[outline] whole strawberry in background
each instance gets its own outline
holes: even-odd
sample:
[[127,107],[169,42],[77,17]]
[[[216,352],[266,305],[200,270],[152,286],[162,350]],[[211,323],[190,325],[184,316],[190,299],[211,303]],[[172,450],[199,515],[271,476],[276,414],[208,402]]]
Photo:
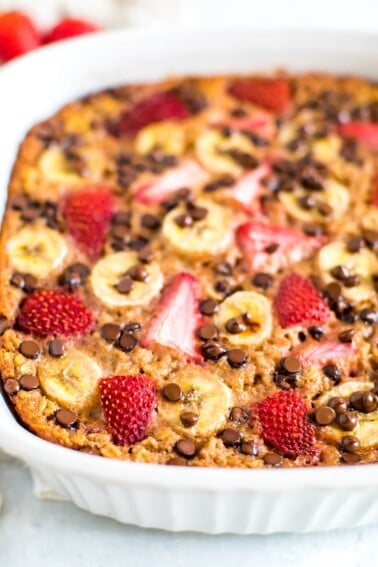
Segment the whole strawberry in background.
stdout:
[[0,14],[0,61],[7,62],[40,46],[42,42],[40,33],[32,20],[25,14],[19,11],[11,11]]
[[57,23],[53,28],[46,33],[43,39],[43,43],[47,44],[94,32],[100,31],[100,27],[92,22],[76,18],[66,18]]

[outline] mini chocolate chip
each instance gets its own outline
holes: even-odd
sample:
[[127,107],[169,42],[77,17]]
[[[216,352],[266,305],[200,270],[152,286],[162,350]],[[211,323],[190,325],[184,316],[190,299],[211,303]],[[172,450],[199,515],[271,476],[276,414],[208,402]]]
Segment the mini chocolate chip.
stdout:
[[351,431],[355,429],[358,423],[358,418],[354,413],[348,412],[343,413],[337,414],[337,418],[336,419],[339,426],[343,431]]
[[324,328],[323,328],[319,326],[310,326],[308,329],[308,331],[311,337],[315,340],[320,340],[320,339],[324,334]]
[[213,340],[218,338],[219,332],[218,328],[215,325],[208,323],[200,327],[197,332],[198,337],[202,340]]
[[21,376],[20,381],[20,385],[24,390],[29,391],[36,389],[39,387],[39,382],[38,377],[30,374],[26,374]]
[[138,260],[143,263],[149,263],[153,260],[154,256],[153,251],[150,245],[151,244],[147,244],[141,248],[137,251]]
[[71,265],[68,269],[69,269],[79,274],[79,275],[83,282],[87,278],[90,273],[90,268],[84,264],[79,262]]
[[376,410],[378,406],[378,396],[372,392],[365,392],[363,395],[361,400],[362,410],[365,413],[370,413]]
[[236,149],[231,149],[224,152],[228,155],[242,167],[249,170],[254,169],[259,165],[259,161],[252,155],[246,152]]
[[250,456],[257,456],[258,454],[258,448],[254,441],[243,441],[240,446],[240,452],[245,455]]
[[364,242],[362,238],[358,236],[352,236],[348,241],[346,247],[348,252],[352,253],[356,253],[359,252],[362,248],[364,244]]
[[217,274],[228,276],[232,275],[232,267],[230,263],[228,262],[220,262],[215,265],[214,270]]
[[177,225],[181,228],[187,228],[192,226],[193,224],[193,220],[192,216],[186,213],[185,213],[178,215],[174,220]]
[[365,308],[360,311],[360,319],[364,322],[368,324],[374,324],[378,322],[378,312],[372,309],[366,308]]
[[211,342],[205,344],[202,350],[203,353],[206,359],[216,361],[227,354],[227,350],[222,346],[212,341],[209,341]]
[[129,276],[125,276],[117,283],[116,288],[119,293],[124,294],[129,294],[132,289],[133,285],[133,281],[131,277]]
[[265,252],[269,254],[273,254],[274,253],[278,250],[280,246],[279,243],[272,243],[265,248]]
[[128,227],[130,227],[131,219],[131,213],[128,211],[120,211],[116,213],[115,213],[112,219],[112,224],[117,225],[124,225]]
[[204,185],[203,190],[205,192],[212,192],[225,187],[230,187],[235,184],[235,179],[230,175],[226,175],[224,176],[219,178]]
[[219,306],[218,302],[212,299],[205,299],[207,300],[203,300],[200,304],[199,307],[201,314],[209,316],[214,314],[219,311]]
[[155,215],[149,214],[143,214],[141,218],[141,226],[144,228],[151,230],[155,230],[159,229],[161,225],[160,221]]
[[292,356],[289,356],[282,359],[281,358],[280,365],[281,367],[284,372],[290,374],[295,374],[299,373],[301,369],[301,365],[299,361],[296,357]]
[[298,204],[301,208],[305,210],[309,210],[313,208],[315,206],[316,202],[314,198],[310,195],[304,195],[306,196],[302,196],[297,199]]
[[322,369],[325,375],[336,383],[336,384],[339,383],[341,377],[339,368],[334,364],[327,364]]
[[321,406],[316,410],[315,415],[315,419],[317,424],[322,426],[329,425],[333,422],[336,416],[336,414],[335,410],[330,407],[325,406]]
[[63,343],[58,339],[53,339],[55,340],[50,341],[48,345],[48,348],[50,356],[57,358],[63,356],[65,350],[64,347]]
[[176,457],[172,458],[166,463],[167,465],[176,466],[188,466],[188,464],[189,464],[187,460],[181,457]]
[[120,326],[116,324],[111,323],[107,323],[102,326],[102,327],[100,332],[103,339],[108,342],[113,342],[117,340],[119,338],[121,330]]
[[180,455],[187,458],[193,458],[196,452],[196,448],[194,442],[188,439],[180,439],[175,443],[174,450]]
[[37,285],[37,280],[33,275],[29,274],[25,274],[24,277],[24,291],[27,293],[29,293],[36,289]]
[[266,289],[270,287],[273,283],[273,278],[270,274],[262,272],[259,272],[254,275],[252,279],[252,284],[256,287],[263,289]]
[[327,285],[324,291],[327,296],[331,301],[336,302],[337,302],[342,295],[342,290],[340,285],[336,282],[331,282],[331,283]]
[[27,206],[29,202],[29,197],[25,194],[17,194],[11,198],[10,205],[13,210],[15,210],[19,211],[23,209]]
[[31,340],[25,340],[20,343],[19,350],[21,354],[27,358],[32,359],[34,359],[38,357],[40,353],[40,350],[38,345],[35,341]]
[[192,427],[197,424],[197,423],[199,419],[199,415],[193,412],[186,411],[188,412],[185,412],[181,413],[180,418],[181,422],[185,428],[189,428]]
[[356,463],[360,462],[361,458],[358,454],[354,453],[343,453],[341,456],[342,461],[346,463],[347,464],[356,464]]
[[179,401],[182,397],[183,393],[179,385],[175,383],[169,383],[164,386],[162,390],[162,394],[165,399],[171,402],[175,402]]
[[354,329],[347,329],[339,333],[338,337],[341,343],[348,343],[352,342],[354,334]]
[[378,248],[378,231],[371,230],[367,230],[363,232],[363,237],[367,245],[374,250]]
[[0,317],[0,336],[2,336],[5,332],[7,330],[11,328],[12,328],[12,322],[6,318],[4,317]]
[[317,205],[318,210],[321,215],[324,216],[328,216],[332,215],[333,211],[333,209],[328,203],[322,202],[318,202]]
[[311,236],[319,236],[324,234],[324,229],[321,225],[314,223],[307,223],[303,225],[303,231],[306,235]]
[[131,352],[136,346],[138,341],[137,340],[135,336],[129,333],[127,333],[123,332],[119,338],[117,344],[118,347],[125,352]]
[[236,430],[231,428],[227,428],[220,434],[220,438],[223,442],[226,447],[234,447],[238,445],[240,443],[241,439],[241,434]]
[[230,349],[227,353],[227,361],[232,368],[238,368],[242,367],[246,364],[247,360],[247,357],[245,352],[243,349],[235,348],[234,349]]
[[245,324],[241,318],[232,318],[227,321],[225,325],[226,330],[231,334],[239,334],[247,330],[247,325]]
[[4,384],[4,388],[6,392],[9,396],[12,396],[18,393],[20,386],[18,381],[14,379],[7,379]]
[[117,224],[112,227],[111,231],[111,235],[115,240],[120,241],[126,243],[130,242],[130,238],[131,239],[129,230],[127,226],[121,224]]
[[231,420],[237,423],[241,423],[246,421],[248,418],[248,412],[242,408],[240,407],[236,407],[236,406],[232,408],[230,412],[230,416],[229,416]]
[[214,287],[216,291],[220,293],[225,296],[229,296],[232,292],[232,288],[231,284],[228,280],[224,279],[223,280],[219,280],[216,282]]
[[299,382],[299,374],[291,374],[282,373],[276,370],[273,377],[274,382],[280,389],[284,390],[288,390],[297,387]]
[[190,208],[190,214],[193,220],[197,222],[202,220],[206,218],[208,214],[208,210],[207,209],[203,207],[199,207],[195,206],[195,207]]
[[335,410],[336,414],[341,414],[346,412],[348,408],[348,403],[346,399],[341,397],[333,397],[328,401],[327,405],[333,409]]
[[57,423],[63,427],[70,429],[75,429],[78,424],[78,418],[76,414],[70,410],[66,409],[60,409],[56,411],[55,415]]
[[144,282],[148,280],[149,278],[149,274],[145,267],[141,264],[137,264],[133,266],[127,271],[127,275],[128,275],[135,281]]
[[360,278],[356,275],[352,275],[344,279],[343,283],[345,287],[350,288],[358,286],[360,283]]
[[25,282],[24,277],[24,275],[18,272],[15,272],[12,276],[10,280],[10,284],[15,287],[19,289],[24,289]]
[[127,323],[123,328],[123,332],[128,333],[133,333],[141,331],[142,327],[140,323],[134,321],[134,322]]
[[25,222],[32,222],[38,217],[39,217],[41,212],[40,209],[32,206],[26,206],[22,211],[21,215],[21,219]]
[[267,453],[267,454],[263,456],[264,464],[269,466],[278,467],[282,465],[283,463],[283,457],[275,453]]
[[340,445],[340,449],[348,453],[357,453],[360,448],[360,442],[358,438],[354,436],[346,436],[342,438]]
[[347,267],[342,265],[338,265],[331,269],[330,272],[333,277],[338,280],[344,281],[345,280],[350,276],[350,272],[348,268]]

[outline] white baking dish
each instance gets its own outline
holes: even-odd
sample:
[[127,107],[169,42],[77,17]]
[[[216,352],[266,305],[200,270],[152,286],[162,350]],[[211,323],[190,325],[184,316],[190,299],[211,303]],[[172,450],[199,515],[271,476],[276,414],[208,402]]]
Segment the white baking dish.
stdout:
[[[198,469],[126,463],[83,454],[47,443],[19,426],[0,395],[0,446],[9,453],[23,459],[31,468],[35,479],[61,496],[94,513],[106,515],[126,523],[171,530],[193,530],[206,532],[265,533],[284,531],[298,532],[356,526],[378,521],[378,465],[276,470]],[[340,73],[355,73],[378,79],[378,36],[357,33],[289,31],[278,32],[191,32],[187,31],[141,32],[120,31],[80,39],[39,51],[4,68],[0,73],[0,166],[1,210],[4,206],[8,179],[19,142],[31,124],[46,117],[69,100],[93,90],[123,82],[160,79],[168,74],[205,73],[267,69],[283,66],[291,70],[317,69]]]

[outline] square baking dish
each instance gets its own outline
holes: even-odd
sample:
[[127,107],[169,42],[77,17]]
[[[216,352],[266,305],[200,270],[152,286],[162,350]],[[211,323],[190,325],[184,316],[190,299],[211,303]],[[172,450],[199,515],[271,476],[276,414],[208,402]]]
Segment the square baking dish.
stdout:
[[[46,442],[26,430],[17,421],[0,395],[0,448],[28,463],[36,483],[85,509],[126,523],[175,531],[190,530],[212,533],[227,532],[245,534],[316,531],[378,522],[378,465],[365,465],[295,469],[204,469],[130,463],[87,455]],[[92,91],[127,82],[159,80],[168,75],[205,74],[267,70],[283,67],[290,71],[317,70],[340,74],[355,74],[378,79],[378,36],[355,32],[309,31],[197,31],[129,31],[125,30],[93,35],[46,48],[4,67],[0,72],[0,215],[4,210],[7,186],[19,143],[32,124],[49,116],[67,102]]]

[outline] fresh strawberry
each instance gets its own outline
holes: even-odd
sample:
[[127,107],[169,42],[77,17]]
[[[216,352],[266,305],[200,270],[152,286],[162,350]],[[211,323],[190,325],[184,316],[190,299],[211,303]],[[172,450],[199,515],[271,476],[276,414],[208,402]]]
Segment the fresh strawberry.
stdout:
[[88,334],[92,329],[94,325],[94,317],[92,313],[79,297],[64,290],[57,289],[55,290],[39,290],[26,297],[26,299],[21,303],[19,315],[17,321],[19,327],[24,331],[42,337],[50,335],[58,335],[71,336]]
[[51,30],[44,35],[44,43],[46,44],[94,32],[100,31],[100,27],[92,22],[80,19],[72,18],[66,18],[57,23]]
[[280,283],[277,295],[275,301],[280,322],[283,327],[291,327],[297,325],[301,325],[324,324],[328,322],[330,315],[330,311],[326,302],[320,295],[312,282],[307,278],[296,273],[292,273],[285,277]]
[[295,390],[289,390],[276,393],[260,402],[255,406],[264,441],[285,455],[291,458],[308,455],[313,456],[317,455],[316,445],[315,428],[309,420],[309,410],[305,400],[301,394]]
[[254,213],[259,212],[261,208],[259,199],[264,191],[264,187],[261,182],[264,178],[268,176],[270,172],[270,168],[267,164],[263,164],[255,169],[246,173],[238,180],[234,186],[230,188],[230,192],[233,199],[248,213]]
[[193,276],[187,273],[182,273],[175,276],[171,282],[165,289],[156,310],[155,315],[150,322],[146,333],[142,339],[142,345],[148,347],[155,342],[159,344],[182,352],[192,360],[197,361],[201,361],[201,356],[199,353],[196,342],[196,332],[202,321],[202,318],[199,312],[199,303],[197,283]]
[[229,127],[234,130],[251,132],[256,134],[267,140],[271,140],[275,134],[276,128],[274,117],[268,113],[262,112],[253,116],[232,117],[228,117],[223,120],[218,120],[212,124],[216,127]]
[[41,37],[33,21],[25,14],[19,11],[11,11],[0,14],[0,60],[5,62],[24,54],[40,46],[41,42]]
[[339,360],[345,360],[353,356],[356,352],[356,346],[352,343],[343,343],[333,340],[327,340],[325,341],[308,345],[305,344],[292,351],[291,354],[295,354],[303,364],[309,364],[317,366],[323,366],[329,363],[338,361]]
[[[262,222],[252,221],[239,226],[236,232],[236,240],[239,247],[243,254],[246,263],[251,273],[258,271],[276,272],[290,263],[294,263],[310,256],[315,251],[323,245],[323,238],[319,237],[310,237],[305,235],[300,231],[294,228],[271,225]],[[269,249],[275,245],[278,245],[276,251]]]
[[189,160],[184,162],[160,176],[156,180],[138,187],[134,195],[135,199],[140,202],[146,204],[160,204],[171,196],[175,192],[180,189],[189,187],[193,187],[203,182],[207,176],[204,171],[194,160]]
[[98,258],[102,249],[106,233],[110,223],[113,211],[113,198],[110,192],[102,187],[93,187],[70,193],[63,198],[62,207],[62,213],[66,223],[69,232],[75,241],[79,249],[91,259],[94,260]]
[[290,106],[291,98],[289,83],[285,79],[273,78],[266,78],[243,78],[235,79],[230,85],[228,89],[229,94],[240,100],[249,102],[273,112],[283,112]]
[[342,136],[348,138],[352,138],[357,140],[370,149],[374,150],[378,150],[378,123],[365,122],[361,121],[362,122],[351,122],[339,125],[338,128],[338,133]]
[[131,375],[127,376],[115,376],[99,380],[99,395],[104,417],[114,442],[119,445],[132,445],[142,440],[146,435],[146,430],[152,419],[153,412],[156,406],[157,401],[156,388],[152,380],[145,375]]
[[168,92],[159,92],[151,95],[135,104],[132,109],[122,113],[119,119],[110,126],[111,133],[120,136],[134,135],[140,130],[149,124],[166,120],[174,120],[178,121],[186,119],[190,116],[190,112],[186,105],[175,94]]

